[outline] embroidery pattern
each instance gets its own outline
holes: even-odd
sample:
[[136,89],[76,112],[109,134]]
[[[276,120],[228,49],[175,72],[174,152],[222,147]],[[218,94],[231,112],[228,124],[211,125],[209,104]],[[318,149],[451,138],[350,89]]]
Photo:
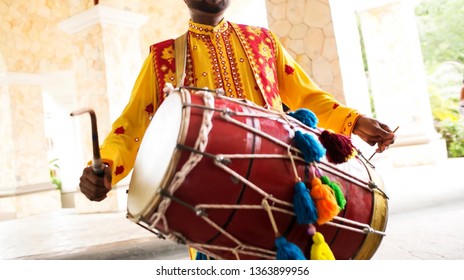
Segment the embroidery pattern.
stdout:
[[158,87],[158,95],[159,105],[164,99],[164,95],[162,90],[166,83],[176,84],[175,67],[174,40],[171,39],[155,44],[150,47],[150,50],[153,54],[153,62],[155,74],[157,78]]
[[281,109],[281,102],[277,85],[277,75],[275,67],[275,44],[269,31],[263,28],[231,23],[231,24],[240,40],[248,57],[257,84],[262,94],[267,105],[272,108]]

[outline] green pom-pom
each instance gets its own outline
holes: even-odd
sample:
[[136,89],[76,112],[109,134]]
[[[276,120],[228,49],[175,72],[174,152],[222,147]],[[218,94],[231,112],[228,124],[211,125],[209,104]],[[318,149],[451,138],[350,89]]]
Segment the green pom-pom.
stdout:
[[330,179],[326,176],[322,176],[321,178],[321,182],[324,184],[328,185],[334,192],[334,195],[336,199],[338,205],[341,210],[342,210],[345,208],[346,204],[346,200],[342,191],[339,185],[335,182],[330,181]]

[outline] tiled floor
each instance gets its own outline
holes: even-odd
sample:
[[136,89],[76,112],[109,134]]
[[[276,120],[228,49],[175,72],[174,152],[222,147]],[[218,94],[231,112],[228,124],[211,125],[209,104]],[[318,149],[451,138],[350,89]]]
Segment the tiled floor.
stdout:
[[[391,231],[390,237],[385,239],[376,258],[381,259],[391,259],[401,253],[401,258],[421,259],[428,258],[464,258],[464,238],[461,238],[464,212],[462,203],[464,196],[464,181],[461,176],[464,169],[464,158],[447,161],[439,166],[431,166],[400,168],[382,171],[390,200],[390,209],[391,215],[387,229]],[[78,214],[72,209],[63,209],[58,211],[14,220],[0,221],[0,259],[66,259],[68,255],[72,258],[119,259],[129,259],[133,258],[146,259],[170,258],[175,259],[188,259],[187,249],[170,241],[160,240],[151,233],[125,218],[125,213]],[[454,208],[434,208],[424,211],[428,206],[449,204]],[[448,250],[439,257],[443,245]],[[424,240],[425,249],[421,246],[420,237]],[[426,236],[422,231],[426,231],[430,234]]]
[[0,252],[0,259],[12,259],[36,255],[57,255],[67,253],[73,253],[83,249],[110,243],[121,242],[129,240],[139,240],[143,239],[154,238],[154,235],[135,224],[125,218],[125,213],[78,214],[72,209],[64,209],[59,211],[27,217],[19,219],[0,222],[0,245],[2,249]]

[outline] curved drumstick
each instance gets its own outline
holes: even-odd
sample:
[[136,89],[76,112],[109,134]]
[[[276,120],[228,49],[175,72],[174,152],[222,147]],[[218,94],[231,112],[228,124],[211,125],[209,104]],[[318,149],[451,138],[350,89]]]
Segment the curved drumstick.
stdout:
[[[370,161],[374,156],[377,152],[375,152],[369,157],[368,161]],[[399,126],[395,127],[397,128],[391,133],[395,133],[399,128]]]
[[88,113],[90,114],[92,130],[93,155],[93,161],[92,165],[94,173],[99,176],[102,176],[104,172],[104,168],[103,164],[101,160],[99,145],[98,134],[96,117],[95,112],[91,109],[81,109],[83,110],[78,110],[70,113],[71,116],[74,116],[79,115],[84,113]]

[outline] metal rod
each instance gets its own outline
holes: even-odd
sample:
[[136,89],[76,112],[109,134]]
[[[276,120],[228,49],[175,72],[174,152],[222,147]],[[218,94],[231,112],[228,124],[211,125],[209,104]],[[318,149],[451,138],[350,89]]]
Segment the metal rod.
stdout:
[[100,176],[104,174],[104,168],[103,164],[101,160],[99,143],[98,134],[97,124],[95,112],[91,109],[82,109],[69,113],[72,117],[86,113],[90,113],[91,123],[92,133],[93,155],[93,161],[92,165],[94,173]]

